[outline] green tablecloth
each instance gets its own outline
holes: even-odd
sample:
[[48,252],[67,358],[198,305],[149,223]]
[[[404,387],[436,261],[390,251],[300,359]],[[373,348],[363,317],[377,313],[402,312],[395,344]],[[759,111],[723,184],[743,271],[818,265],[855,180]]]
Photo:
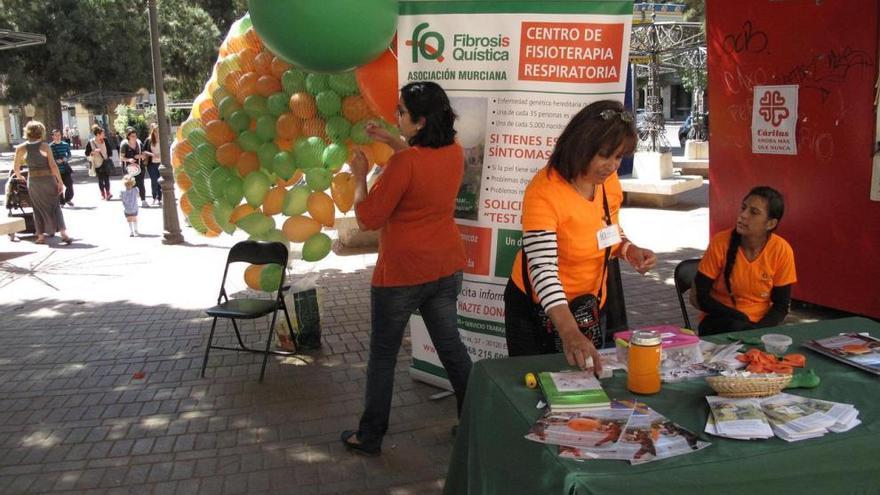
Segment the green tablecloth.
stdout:
[[[479,361],[473,367],[466,400],[446,480],[445,494],[546,494],[697,493],[808,493],[880,493],[880,378],[800,347],[801,342],[845,332],[869,332],[880,337],[880,324],[864,318],[847,318],[741,333],[748,336],[782,332],[795,340],[790,352],[800,352],[807,356],[807,367],[816,370],[823,382],[813,390],[793,389],[794,394],[854,404],[860,412],[861,425],[846,433],[829,433],[820,438],[791,443],[778,439],[744,441],[725,439],[703,433],[709,409],[704,397],[714,393],[702,379],[674,384],[664,384],[660,393],[650,396],[636,396],[625,390],[626,373],[619,371],[602,383],[611,398],[638,398],[662,414],[713,443],[709,447],[695,453],[635,466],[624,461],[598,460],[583,462],[557,458],[557,447],[528,441],[522,437],[542,412],[535,407],[540,393],[522,385],[525,373],[566,368],[561,354]],[[707,340],[723,341],[722,335]]]

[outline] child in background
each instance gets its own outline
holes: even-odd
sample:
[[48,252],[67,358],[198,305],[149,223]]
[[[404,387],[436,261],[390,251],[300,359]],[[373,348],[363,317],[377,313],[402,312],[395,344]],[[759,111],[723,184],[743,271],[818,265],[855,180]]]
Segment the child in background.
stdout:
[[121,197],[125,215],[130,229],[130,237],[138,237],[137,222],[139,191],[135,184],[135,178],[129,175],[125,175],[123,179],[123,183],[125,187]]

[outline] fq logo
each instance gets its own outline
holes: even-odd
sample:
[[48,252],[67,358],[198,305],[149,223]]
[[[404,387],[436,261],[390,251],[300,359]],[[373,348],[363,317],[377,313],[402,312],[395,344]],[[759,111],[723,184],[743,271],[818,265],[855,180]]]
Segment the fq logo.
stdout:
[[412,46],[412,61],[415,63],[419,61],[419,55],[427,60],[437,60],[439,63],[444,61],[443,53],[445,46],[445,41],[442,35],[434,31],[422,32],[429,27],[429,23],[421,23],[413,31],[411,39],[406,41],[406,46]]

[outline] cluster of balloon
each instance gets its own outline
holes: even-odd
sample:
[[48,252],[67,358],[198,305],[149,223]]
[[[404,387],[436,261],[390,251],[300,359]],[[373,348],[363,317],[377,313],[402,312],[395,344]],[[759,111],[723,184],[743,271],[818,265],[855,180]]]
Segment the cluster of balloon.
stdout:
[[[377,60],[353,71],[326,74],[295,67],[266,47],[247,15],[235,22],[219,50],[219,57],[203,92],[195,100],[189,117],[179,128],[171,151],[175,180],[181,192],[179,206],[192,228],[209,237],[241,229],[253,239],[302,244],[302,259],[310,263],[323,259],[331,250],[331,240],[321,229],[332,227],[338,211],[346,214],[353,206],[355,181],[345,167],[356,149],[362,151],[373,164],[384,165],[394,152],[388,145],[371,140],[365,129],[370,121],[383,126],[393,134],[398,132],[384,116],[393,116],[397,96],[396,59],[388,49]],[[265,265],[249,267],[244,279],[249,287],[261,290],[275,286],[283,269]],[[376,73],[392,68],[393,76]]]

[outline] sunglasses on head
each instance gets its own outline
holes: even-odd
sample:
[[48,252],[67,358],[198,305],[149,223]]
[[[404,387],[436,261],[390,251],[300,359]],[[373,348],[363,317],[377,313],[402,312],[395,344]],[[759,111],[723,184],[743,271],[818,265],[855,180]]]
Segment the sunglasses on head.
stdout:
[[607,121],[617,116],[624,122],[629,123],[633,122],[633,116],[629,112],[623,111],[617,111],[612,109],[608,109],[603,111],[599,114],[602,119]]

